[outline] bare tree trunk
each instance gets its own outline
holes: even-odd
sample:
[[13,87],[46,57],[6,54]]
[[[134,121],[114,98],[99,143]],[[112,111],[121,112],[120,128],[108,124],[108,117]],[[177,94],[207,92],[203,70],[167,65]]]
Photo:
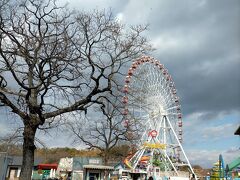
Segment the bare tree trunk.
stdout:
[[108,165],[109,157],[109,153],[108,155],[109,151],[104,151],[104,157],[103,162],[104,160],[104,165]]
[[23,159],[21,172],[20,176],[20,180],[31,180],[32,173],[32,169],[34,164],[34,153],[36,146],[35,148],[34,140],[37,128],[37,127],[32,126],[30,125],[26,125],[24,128],[23,137],[24,135],[23,150]]

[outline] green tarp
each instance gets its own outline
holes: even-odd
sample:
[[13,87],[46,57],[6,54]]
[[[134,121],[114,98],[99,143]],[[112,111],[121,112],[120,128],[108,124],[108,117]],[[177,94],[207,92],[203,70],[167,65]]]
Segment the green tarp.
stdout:
[[239,166],[240,166],[240,157],[239,157],[233,161],[229,164],[228,163],[229,171],[231,171],[235,168]]

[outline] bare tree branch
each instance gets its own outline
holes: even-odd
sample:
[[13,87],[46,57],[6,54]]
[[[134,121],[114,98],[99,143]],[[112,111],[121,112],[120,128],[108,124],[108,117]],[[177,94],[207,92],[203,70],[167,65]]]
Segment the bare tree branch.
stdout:
[[90,148],[95,148],[100,150],[104,158],[105,164],[107,164],[110,157],[110,151],[115,147],[121,142],[128,141],[127,136],[128,129],[123,126],[123,118],[120,111],[121,107],[121,101],[119,101],[119,97],[112,96],[111,98],[105,96],[100,98],[99,98],[98,102],[102,102],[98,104],[100,106],[95,107],[95,115],[99,118],[88,117],[92,115],[92,112],[83,117],[85,119],[80,122],[78,118],[74,122],[70,122],[67,124],[67,128],[75,137],[74,143],[78,142],[83,143]]
[[[99,11],[94,11],[90,13],[74,13],[67,10],[66,7],[58,7],[54,0],[25,0],[21,1],[5,0],[0,3],[0,104],[8,107],[14,113],[20,116],[24,126],[24,141],[23,150],[24,158],[21,179],[31,179],[30,167],[33,161],[33,153],[35,148],[34,139],[37,129],[42,128],[46,129],[46,124],[59,117],[74,111],[87,111],[87,109],[95,104],[102,104],[99,97],[104,96],[108,93],[113,94],[113,88],[118,89],[119,85],[117,79],[121,78],[123,66],[134,58],[150,51],[151,47],[146,38],[141,35],[146,30],[146,26],[135,26],[125,30],[124,26],[115,20],[111,12]],[[110,142],[115,143],[117,139]],[[101,128],[96,130],[101,132]]]

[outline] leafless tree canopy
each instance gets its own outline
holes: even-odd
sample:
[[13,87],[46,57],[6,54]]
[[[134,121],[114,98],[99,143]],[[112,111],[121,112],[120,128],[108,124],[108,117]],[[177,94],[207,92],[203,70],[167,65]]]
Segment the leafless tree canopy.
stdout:
[[127,140],[126,134],[127,130],[123,125],[123,117],[122,117],[119,105],[121,105],[121,101],[114,97],[115,103],[109,101],[110,98],[106,99],[101,98],[103,106],[96,106],[94,109],[95,113],[90,113],[82,116],[82,120],[77,119],[72,123],[67,124],[67,128],[74,137],[74,143],[79,143],[77,144],[83,143],[91,149],[92,148],[99,149],[104,159],[105,164],[108,163],[110,151],[121,142]]
[[57,7],[51,0],[47,2],[39,1],[25,1],[17,8],[11,10],[6,18],[2,13],[0,19],[0,53],[1,57],[0,61],[1,103],[9,107],[24,120],[29,119],[31,115],[37,115],[35,124],[43,124],[45,120],[74,110],[83,110],[93,102],[97,100],[97,95],[102,92],[110,91],[114,79],[114,75],[118,73],[122,64],[144,52],[148,47],[146,39],[139,35],[146,28],[140,26],[132,28],[129,32],[125,32],[122,25],[115,21],[111,13],[102,12],[84,13],[75,14],[64,12],[65,8]]
[[[111,87],[116,86],[115,77],[120,71],[123,64],[150,50],[147,40],[141,34],[146,30],[146,26],[137,26],[126,29],[122,24],[115,20],[111,12],[99,11],[94,11],[90,13],[77,13],[70,12],[64,7],[57,6],[54,0],[25,0],[19,1],[5,0],[0,3],[0,105],[9,107],[9,110],[18,115],[22,119],[24,126],[24,138],[28,137],[28,140],[33,141],[37,129],[49,120],[53,122],[53,118],[61,116],[62,114],[78,110],[85,110],[94,103],[102,103],[98,100],[102,93],[111,92]],[[30,143],[28,149],[34,149],[34,144]]]

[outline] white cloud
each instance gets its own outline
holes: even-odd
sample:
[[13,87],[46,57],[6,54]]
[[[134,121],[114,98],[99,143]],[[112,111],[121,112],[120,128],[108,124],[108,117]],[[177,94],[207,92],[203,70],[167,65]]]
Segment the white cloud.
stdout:
[[181,48],[184,44],[183,44],[181,39],[179,38],[175,38],[168,35],[165,35],[161,34],[161,35],[153,40],[152,41],[153,47],[157,49],[161,52],[166,51],[173,49]]
[[201,133],[202,133],[202,137],[204,138],[221,139],[227,137],[232,136],[234,131],[236,128],[236,124],[232,123],[227,123],[229,124],[224,124],[213,126],[208,126],[203,129]]
[[124,14],[122,13],[118,13],[116,16],[116,20],[120,22],[121,23],[122,22],[124,18]]
[[17,115],[14,114],[9,112],[8,110],[10,109],[2,107],[1,108],[3,109],[0,109],[0,137],[5,136],[10,133],[12,133],[18,128],[23,125],[22,124],[22,123]]
[[123,12],[122,12],[125,16],[126,18],[124,19],[126,24],[127,23],[132,24],[147,23],[148,20],[147,19],[150,13],[151,13],[152,7],[154,3],[153,3],[149,1],[144,0],[144,1],[135,0],[131,0],[125,7]]
[[202,117],[204,113],[202,112],[194,112],[196,113],[192,113],[185,117],[183,118],[187,121],[184,121],[184,127],[189,128],[198,124],[201,123],[201,119],[202,121],[201,117]]
[[216,161],[217,163],[220,154],[222,154],[225,164],[231,163],[230,162],[239,157],[240,151],[238,148],[231,148],[231,149],[223,151],[215,150],[188,150],[187,153],[189,159],[192,165],[199,165],[206,168],[211,168]]
[[6,135],[8,132],[9,134],[9,128],[4,121],[0,121],[0,137]]

